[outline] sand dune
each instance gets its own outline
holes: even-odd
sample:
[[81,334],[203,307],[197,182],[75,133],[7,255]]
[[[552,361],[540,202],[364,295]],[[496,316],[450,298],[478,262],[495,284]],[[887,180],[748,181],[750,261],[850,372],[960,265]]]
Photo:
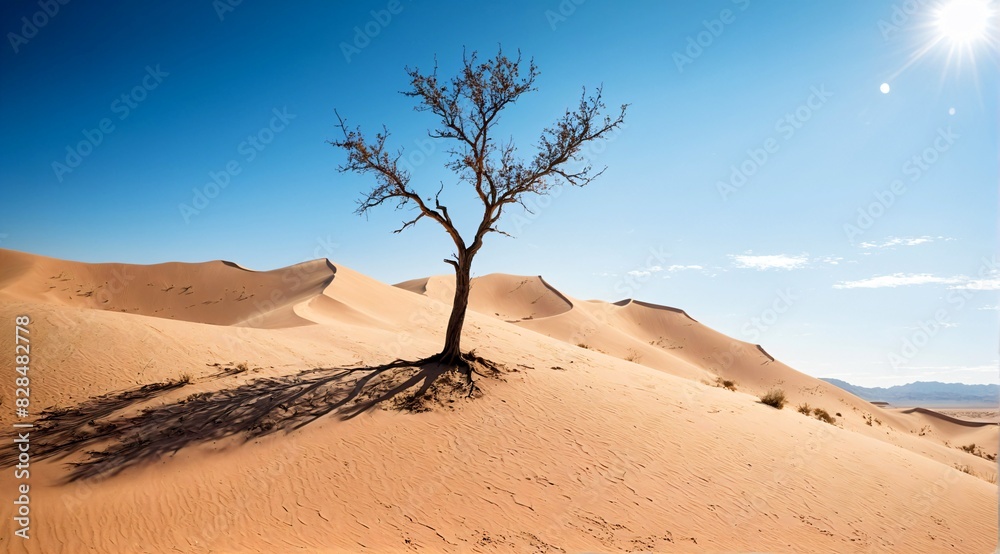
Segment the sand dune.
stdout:
[[[719,378],[735,381],[737,390],[759,396],[774,388],[784,390],[791,408],[804,404],[826,410],[841,426],[871,437],[913,449],[939,462],[948,463],[955,456],[954,447],[975,444],[990,454],[997,455],[998,439],[996,427],[945,425],[927,415],[927,411],[900,411],[878,407],[825,382],[799,372],[776,360],[761,346],[734,339],[701,324],[681,309],[628,299],[613,303],[576,300],[559,294],[565,301],[566,309],[542,318],[521,318],[510,322],[558,340],[704,383],[713,383]],[[496,298],[501,298],[504,291],[516,290],[530,280],[550,288],[542,279],[495,274],[474,279],[469,308],[483,314],[498,317]],[[407,282],[396,286],[449,303],[453,289],[446,288],[447,276]],[[985,475],[997,469],[985,459],[970,456],[961,462]],[[475,294],[480,287],[488,292]]]
[[0,295],[13,299],[88,309],[96,309],[218,325],[252,324],[257,327],[288,327],[309,323],[293,315],[291,307],[304,299],[318,295],[335,277],[336,268],[326,260],[315,260],[275,271],[255,272],[228,261],[217,261],[193,264],[176,262],[144,266],[120,264],[87,264],[57,260],[10,251],[1,251],[0,262],[5,268],[0,277]]
[[984,422],[964,419],[949,415],[933,410],[918,407],[916,408],[902,409],[899,413],[908,414],[921,414],[927,416],[926,420],[934,422],[946,428],[953,426],[961,428],[984,428],[988,429],[996,426],[988,422]]
[[[270,272],[251,272],[223,262],[142,266],[83,264],[0,250],[0,320],[28,313],[32,319],[32,408],[57,407],[36,440],[32,467],[33,539],[12,542],[11,503],[0,509],[0,550],[15,552],[433,552],[988,552],[997,546],[996,464],[957,448],[975,440],[985,454],[996,454],[996,426],[969,424],[933,413],[878,408],[770,358],[757,346],[725,337],[679,310],[636,301],[613,303],[574,300],[537,277],[493,275],[475,280],[465,346],[507,367],[497,378],[479,378],[482,397],[470,398],[441,379],[416,397],[399,384],[427,385],[433,368],[374,370],[377,364],[426,356],[439,348],[450,297],[447,279],[436,277],[389,286],[324,259]],[[756,394],[776,386],[784,388],[793,404],[780,411],[758,403]],[[794,411],[800,401],[841,414],[834,426]],[[10,426],[11,392],[0,388],[0,423]],[[115,272],[134,276],[120,292],[111,291]],[[736,392],[712,385],[716,376],[737,381]],[[12,471],[0,472],[0,490],[13,491]],[[13,350],[10,333],[2,333],[0,349]],[[108,302],[90,300],[110,290]]]
[[[569,311],[573,308],[572,302],[560,292],[553,288],[540,277],[525,277],[502,274],[492,274],[475,279],[470,295],[470,304],[475,310],[488,315],[492,315],[509,322],[547,318]],[[417,279],[394,285],[399,288],[422,294],[450,305],[455,292],[454,279],[449,276],[435,276],[428,278]]]

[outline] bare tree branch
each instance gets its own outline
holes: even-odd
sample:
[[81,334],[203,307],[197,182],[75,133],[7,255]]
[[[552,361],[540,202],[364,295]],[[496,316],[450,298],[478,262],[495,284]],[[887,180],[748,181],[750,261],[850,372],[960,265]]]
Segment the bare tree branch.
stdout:
[[349,129],[340,114],[336,114],[343,138],[329,143],[347,152],[347,160],[339,170],[373,176],[375,184],[358,202],[356,213],[363,214],[378,206],[395,203],[396,209],[416,207],[418,214],[393,232],[399,233],[427,217],[443,227],[455,243],[455,252],[443,261],[456,269],[455,297],[442,352],[434,359],[448,363],[460,363],[468,357],[460,351],[461,332],[471,289],[471,263],[488,233],[509,234],[497,227],[506,206],[516,204],[531,214],[524,197],[531,194],[545,195],[561,183],[584,187],[603,173],[604,169],[595,172],[583,155],[583,148],[589,142],[602,139],[623,125],[627,105],[623,105],[616,117],[601,115],[605,108],[600,87],[589,97],[584,89],[576,109],[568,110],[556,122],[542,131],[534,156],[526,160],[519,158],[513,138],[502,144],[494,141],[495,129],[504,110],[533,88],[539,73],[533,59],[524,65],[520,51],[515,59],[508,58],[500,48],[494,58],[480,62],[476,52],[464,53],[462,69],[451,79],[439,79],[437,59],[431,72],[423,74],[418,68],[406,69],[411,87],[402,94],[417,100],[415,111],[433,113],[439,123],[427,132],[430,139],[450,142],[452,146],[443,151],[450,157],[445,166],[457,175],[460,183],[470,185],[482,204],[483,211],[470,243],[463,239],[441,197],[444,190],[443,181],[433,197],[426,200],[410,185],[410,173],[399,165],[403,150],[390,154],[386,145],[390,133],[385,129],[367,139],[359,129]]
[[341,172],[353,172],[361,174],[374,174],[376,184],[359,203],[355,213],[360,215],[388,201],[396,200],[398,209],[412,202],[422,213],[415,219],[405,223],[396,233],[416,223],[421,217],[426,216],[438,222],[451,236],[460,250],[465,248],[464,241],[446,214],[426,205],[418,194],[409,187],[410,174],[405,170],[399,167],[398,162],[401,152],[391,157],[387,151],[385,144],[389,134],[385,129],[376,135],[373,141],[366,141],[360,131],[349,129],[340,114],[335,111],[338,119],[338,125],[344,136],[343,140],[328,142],[333,146],[345,149],[348,153],[348,161],[339,168]]
[[533,60],[524,64],[520,51],[513,60],[500,51],[493,58],[480,62],[477,52],[463,53],[462,69],[451,79],[439,78],[436,58],[432,71],[424,73],[417,68],[406,68],[411,87],[402,93],[418,101],[415,110],[435,114],[439,124],[427,133],[431,139],[453,141],[457,146],[446,151],[451,158],[445,165],[457,174],[460,181],[470,184],[483,206],[483,213],[470,243],[463,239],[440,197],[445,188],[442,182],[430,205],[410,186],[410,174],[398,164],[402,151],[390,155],[385,147],[389,134],[385,129],[367,141],[359,129],[348,129],[338,112],[338,121],[345,138],[330,143],[348,152],[348,159],[340,171],[374,175],[376,184],[359,202],[357,213],[362,214],[375,207],[394,202],[397,209],[413,204],[420,213],[394,232],[400,232],[425,217],[434,220],[449,233],[456,245],[458,261],[479,251],[486,233],[494,232],[510,236],[496,227],[506,205],[518,203],[531,214],[523,199],[527,194],[546,194],[560,183],[583,187],[601,175],[604,170],[596,171],[588,164],[571,168],[572,162],[583,162],[582,149],[587,143],[604,138],[623,124],[628,105],[622,105],[615,117],[601,115],[605,108],[601,86],[590,96],[584,90],[575,109],[569,109],[553,124],[542,131],[533,157],[526,161],[519,158],[513,139],[501,144],[494,143],[491,131],[499,121],[503,111],[527,92],[533,91],[539,72]]
[[400,233],[408,227],[412,226],[420,219],[426,215],[422,211],[417,217],[412,220],[405,222],[400,228],[393,231],[394,235]]

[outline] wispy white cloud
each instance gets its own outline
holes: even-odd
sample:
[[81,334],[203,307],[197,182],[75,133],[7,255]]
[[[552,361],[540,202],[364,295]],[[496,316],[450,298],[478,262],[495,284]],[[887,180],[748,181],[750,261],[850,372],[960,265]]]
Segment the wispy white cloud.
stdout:
[[729,255],[737,268],[754,269],[761,271],[774,269],[785,270],[801,269],[807,266],[810,262],[808,255],[804,255],[792,256],[783,254],[769,255],[753,255],[749,251],[744,255]]
[[987,306],[982,306],[978,308],[978,310],[985,311],[1000,311],[1000,305],[985,305]]
[[628,271],[626,274],[635,277],[639,277],[644,278],[656,273],[663,271],[663,267],[658,265],[654,265],[641,269]]
[[699,271],[704,270],[704,267],[700,265],[681,265],[675,264],[666,267],[655,265],[640,269],[628,271],[626,274],[638,278],[645,278],[655,274],[664,272],[673,273],[683,271]]
[[759,271],[772,270],[794,270],[823,265],[838,265],[845,259],[838,256],[832,256],[811,257],[806,253],[795,255],[782,254],[754,255],[751,250],[739,255],[729,255],[734,267],[740,269],[755,269]]
[[1000,290],[1000,278],[988,278],[986,279],[974,279],[958,285],[949,288],[953,289],[984,291],[993,291]]
[[941,240],[946,241],[955,240],[947,237],[939,236],[925,236],[916,237],[889,237],[881,242],[864,242],[860,244],[861,248],[868,249],[874,249],[891,248],[899,246],[915,246]]
[[889,275],[879,276],[853,281],[844,281],[834,284],[832,288],[841,289],[870,288],[892,288],[904,286],[935,284],[957,285],[967,281],[966,277],[942,277],[929,274],[910,274],[896,273]]
[[975,279],[965,276],[937,276],[929,273],[913,274],[896,273],[889,275],[877,276],[859,280],[838,282],[832,286],[837,289],[878,288],[894,288],[904,286],[933,285],[950,285],[948,289],[957,290],[992,291],[1000,289],[1000,278],[987,278]]
[[[954,322],[943,321],[939,321],[934,324],[938,325],[942,328],[957,328],[961,324]],[[905,330],[920,330],[925,328],[920,325],[913,325],[911,326],[902,326],[901,328]]]

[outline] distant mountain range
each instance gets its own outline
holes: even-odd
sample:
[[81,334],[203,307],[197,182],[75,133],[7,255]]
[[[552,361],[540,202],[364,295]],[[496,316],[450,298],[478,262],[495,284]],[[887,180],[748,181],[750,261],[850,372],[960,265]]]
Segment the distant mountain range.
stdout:
[[995,407],[1000,405],[1000,385],[972,385],[957,383],[929,382],[917,382],[885,388],[876,386],[872,388],[856,386],[841,380],[830,378],[821,378],[825,381],[868,401],[880,401],[899,406],[978,407]]

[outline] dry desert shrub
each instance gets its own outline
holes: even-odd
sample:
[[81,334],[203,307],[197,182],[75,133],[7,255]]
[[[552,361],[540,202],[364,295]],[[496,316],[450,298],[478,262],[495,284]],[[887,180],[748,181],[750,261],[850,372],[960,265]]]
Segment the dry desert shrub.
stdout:
[[782,409],[786,401],[784,392],[780,389],[771,389],[764,395],[760,397],[760,402],[778,409]]
[[813,415],[818,419],[832,425],[836,423],[836,419],[830,415],[827,411],[821,408],[815,408],[813,411]]
[[992,472],[987,472],[981,474],[972,469],[969,465],[959,464],[955,463],[954,467],[962,472],[977,478],[984,480],[989,483],[995,485],[997,484],[997,474]]
[[719,387],[728,389],[732,391],[736,391],[737,390],[735,381],[726,379],[722,379],[721,377],[717,377],[715,385]]
[[966,452],[980,457],[986,459],[990,461],[995,461],[997,456],[984,452],[980,446],[978,446],[974,443],[970,443],[969,445],[959,446],[960,449]]

